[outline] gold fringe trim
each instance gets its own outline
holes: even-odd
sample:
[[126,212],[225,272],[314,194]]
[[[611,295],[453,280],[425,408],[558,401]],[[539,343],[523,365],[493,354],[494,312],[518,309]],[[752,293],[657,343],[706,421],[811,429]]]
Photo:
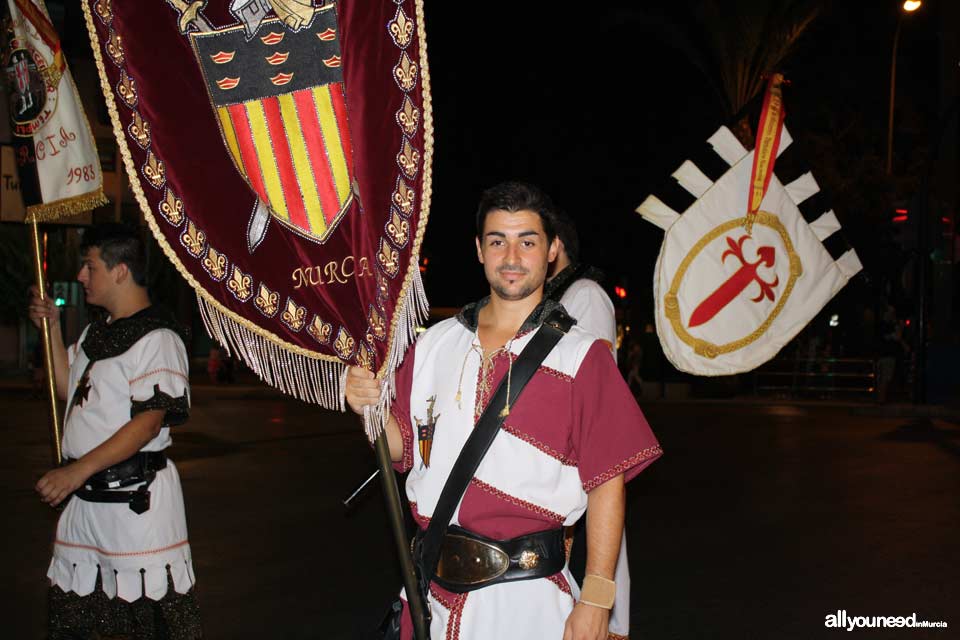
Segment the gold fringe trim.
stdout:
[[[89,3],[85,0],[82,5],[93,54],[106,104],[127,174],[138,178],[128,181],[145,220],[165,255],[196,293],[205,324],[213,337],[229,351],[236,351],[265,382],[302,400],[319,404],[324,408],[346,410],[342,387],[348,366],[334,356],[318,353],[288,342],[224,306],[196,280],[167,241],[150,207],[139,180],[139,174],[130,151],[104,63],[101,44]],[[395,370],[415,336],[416,326],[428,316],[429,310],[419,271],[419,253],[427,221],[432,192],[431,174],[433,147],[432,99],[430,94],[423,9],[423,0],[416,0],[416,9],[424,119],[424,158],[420,216],[407,273],[400,291],[388,335],[390,350],[376,377],[386,380],[373,423],[365,419],[371,442],[384,427],[391,400],[395,395]]]
[[208,334],[232,354],[239,356],[267,384],[299,399],[323,406],[328,409],[343,409],[341,403],[342,375],[348,368],[344,363],[307,357],[293,353],[272,341],[266,339],[242,326],[223,314],[198,292],[197,296],[198,304]]
[[28,206],[26,210],[26,217],[25,222],[29,223],[36,222],[52,222],[87,212],[99,206],[109,203],[101,187],[95,191],[76,196],[65,198],[51,202]]
[[[423,179],[420,200],[420,214],[407,272],[402,285],[388,335],[390,349],[384,362],[377,373],[377,378],[383,381],[380,399],[377,406],[364,412],[363,419],[366,435],[372,444],[386,426],[392,401],[396,396],[395,374],[409,347],[416,339],[416,328],[429,317],[429,306],[423,286],[419,266],[420,249],[428,220],[432,195],[432,159],[434,150],[432,104],[424,17],[423,0],[416,0],[415,7],[421,81],[424,136]],[[345,406],[345,400],[341,397],[340,405]]]
[[213,297],[182,263],[175,251],[167,241],[150,207],[139,180],[139,174],[128,145],[119,115],[114,94],[109,82],[101,51],[101,45],[88,3],[85,0],[82,4],[95,61],[101,81],[101,87],[127,174],[132,178],[128,181],[149,228],[166,256],[190,286],[221,314],[227,317],[242,327],[270,341],[295,354],[310,358],[341,362],[338,358],[315,352],[285,341],[275,334],[248,320],[225,306]]

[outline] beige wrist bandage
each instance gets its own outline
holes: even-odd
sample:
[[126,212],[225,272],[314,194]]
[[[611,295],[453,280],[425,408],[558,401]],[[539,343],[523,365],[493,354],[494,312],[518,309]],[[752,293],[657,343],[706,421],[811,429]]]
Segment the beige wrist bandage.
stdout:
[[609,610],[613,607],[616,591],[615,582],[597,575],[585,575],[581,592],[580,602],[586,604]]

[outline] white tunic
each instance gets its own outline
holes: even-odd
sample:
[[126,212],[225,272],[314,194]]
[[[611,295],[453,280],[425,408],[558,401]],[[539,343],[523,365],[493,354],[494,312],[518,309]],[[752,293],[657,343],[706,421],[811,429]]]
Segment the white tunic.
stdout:
[[[499,540],[574,524],[586,509],[588,491],[623,472],[628,481],[662,452],[603,344],[575,326],[551,352],[515,404],[459,504],[452,522],[479,534]],[[482,364],[477,335],[454,318],[436,325],[423,334],[397,373],[397,397],[392,409],[404,437],[404,458],[397,468],[410,471],[405,487],[418,525],[427,526],[451,467],[474,425],[510,365],[536,332],[521,334],[509,344],[510,360],[505,352]],[[431,589],[432,637],[466,640],[541,638],[561,640],[565,623],[579,594],[567,568],[548,578],[494,585],[457,596],[435,585]],[[431,420],[435,423],[428,464],[418,426]],[[410,637],[408,623],[403,637]]]
[[571,283],[561,298],[560,302],[569,315],[577,320],[577,326],[594,336],[608,343],[616,361],[616,339],[617,331],[614,306],[610,299],[598,283],[588,278],[582,278]]
[[[53,584],[82,596],[89,595],[94,589],[99,565],[103,590],[107,596],[132,601],[144,595],[157,601],[167,593],[167,565],[177,592],[186,593],[195,582],[188,539],[181,486],[175,465],[168,459],[166,468],[158,472],[149,487],[151,495],[150,510],[138,515],[125,504],[87,502],[75,497],[70,499],[59,520],[48,577]],[[85,400],[72,407],[65,421],[62,450],[65,458],[77,459],[104,442],[131,419],[132,402],[149,400],[159,391],[173,398],[182,397],[189,390],[187,354],[182,340],[170,329],[157,329],[145,335],[123,354],[94,362],[89,373],[90,387]],[[68,350],[69,374],[68,398],[72,396],[89,361],[81,346],[89,327]],[[172,444],[169,427],[163,427],[157,436],[143,447],[142,451],[161,451]],[[132,485],[119,490],[134,490],[140,485]]]

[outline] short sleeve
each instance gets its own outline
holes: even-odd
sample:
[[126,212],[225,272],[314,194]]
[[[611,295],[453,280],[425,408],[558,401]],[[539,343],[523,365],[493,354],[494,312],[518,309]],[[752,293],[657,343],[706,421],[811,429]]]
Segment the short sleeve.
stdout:
[[577,372],[573,382],[573,420],[572,443],[577,455],[578,467],[584,490],[588,492],[620,474],[625,474],[625,482],[630,480],[663,453],[644,416],[602,342],[596,340],[590,348]]
[[395,382],[396,396],[391,406],[390,412],[397,422],[401,433],[403,446],[403,453],[401,461],[394,464],[395,470],[402,473],[408,471],[413,465],[413,431],[410,419],[410,400],[412,389],[416,344],[409,348],[401,365],[396,373]]
[[182,340],[176,333],[168,329],[160,329],[149,333],[139,340],[131,350],[131,355],[135,358],[128,381],[131,400],[131,418],[144,411],[161,409],[165,411],[163,427],[175,426],[186,422],[189,415],[189,370],[187,354]]

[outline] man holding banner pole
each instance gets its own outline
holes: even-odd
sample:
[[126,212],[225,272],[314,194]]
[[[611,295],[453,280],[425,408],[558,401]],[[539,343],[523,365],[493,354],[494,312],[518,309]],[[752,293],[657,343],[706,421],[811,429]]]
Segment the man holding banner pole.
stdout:
[[[408,352],[397,374],[397,393],[386,428],[395,467],[408,473],[406,489],[418,530],[413,546],[420,579],[429,599],[431,637],[463,640],[545,638],[560,640],[602,640],[608,637],[609,611],[614,603],[616,569],[623,522],[624,484],[661,455],[660,448],[602,341],[576,327],[557,303],[542,296],[548,263],[557,257],[556,214],[549,198],[535,186],[506,182],[485,191],[478,209],[476,251],[490,285],[490,296],[463,309],[458,316],[431,327]],[[586,578],[581,590],[571,578],[564,546],[564,528],[577,522],[588,505]],[[379,400],[382,385],[370,372],[355,366],[347,375],[346,400],[358,415]],[[408,616],[399,633],[406,640],[412,635]],[[542,338],[562,333],[550,344]]]
[[145,285],[145,252],[137,231],[113,224],[87,229],[82,244],[83,262],[77,278],[85,289],[88,304],[104,307],[110,317],[87,326],[77,343],[66,349],[60,336],[57,307],[34,288],[29,315],[36,324],[45,318],[53,331],[52,348],[59,398],[67,400],[63,449],[66,463],[46,473],[35,486],[43,501],[55,507],[67,503],[58,523],[50,567],[49,632],[51,639],[123,634],[141,640],[202,637],[193,589],[194,579],[179,476],[164,451],[171,443],[170,428],[186,421],[188,413],[188,358],[179,327],[168,316],[151,306]]

